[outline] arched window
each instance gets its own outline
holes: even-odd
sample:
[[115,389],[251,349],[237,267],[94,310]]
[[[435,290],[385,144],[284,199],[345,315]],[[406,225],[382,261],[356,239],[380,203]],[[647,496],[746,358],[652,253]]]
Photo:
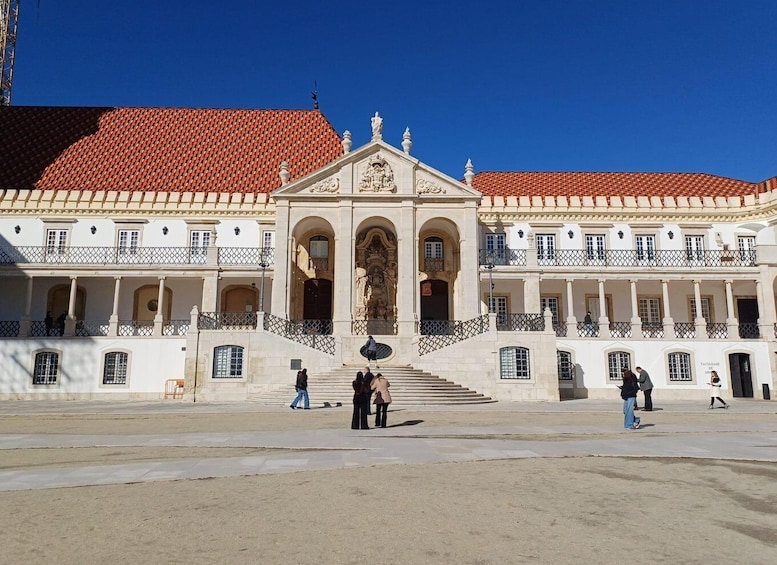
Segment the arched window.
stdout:
[[59,366],[59,354],[52,351],[44,351],[36,354],[35,358],[32,385],[50,385],[57,384],[58,380]]
[[622,370],[631,368],[630,353],[623,351],[616,351],[608,354],[608,359],[609,381],[618,381],[622,380]]
[[213,374],[213,378],[243,378],[243,354],[244,348],[233,345],[227,345],[214,348]]
[[691,367],[691,357],[689,353],[677,352],[668,354],[669,381],[692,381],[693,379]]
[[503,379],[531,379],[530,368],[529,349],[521,347],[506,347],[500,349],[500,377]]
[[317,235],[310,238],[310,248],[309,250],[310,258],[313,268],[320,270],[328,270],[329,246],[329,239],[325,236],[321,235]]
[[431,237],[427,237],[424,241],[424,271],[444,271],[444,257],[443,240],[439,237],[433,236]]
[[571,353],[564,351],[557,350],[558,379],[561,381],[573,380],[573,366]]
[[127,383],[127,378],[128,354],[124,352],[109,352],[105,354],[103,372],[103,384],[108,385],[123,385]]

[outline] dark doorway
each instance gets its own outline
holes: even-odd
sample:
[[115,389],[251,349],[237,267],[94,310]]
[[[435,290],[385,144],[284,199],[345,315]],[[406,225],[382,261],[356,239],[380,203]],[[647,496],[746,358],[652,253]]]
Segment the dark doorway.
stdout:
[[758,303],[756,298],[737,298],[737,312],[739,327],[739,333],[741,338],[746,338],[755,339],[759,337],[758,319],[759,317]]
[[310,279],[304,282],[304,294],[303,317],[306,320],[331,320],[332,316],[332,281],[325,279]]
[[420,304],[421,316],[421,320],[449,320],[448,299],[448,283],[441,280],[427,280],[420,283],[421,297]]
[[753,398],[753,386],[752,379],[750,358],[749,354],[741,353],[729,354],[729,360],[731,380],[732,392],[734,397]]

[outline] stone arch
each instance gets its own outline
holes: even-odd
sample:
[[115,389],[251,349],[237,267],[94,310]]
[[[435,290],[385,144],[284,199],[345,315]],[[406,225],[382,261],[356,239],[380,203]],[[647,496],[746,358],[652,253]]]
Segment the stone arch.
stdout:
[[[449,319],[456,319],[455,312],[455,295],[457,291],[457,284],[461,271],[460,248],[461,235],[458,226],[447,218],[436,217],[426,221],[419,230],[418,269],[422,283],[427,280],[441,281],[447,283],[448,293],[448,305],[447,310]],[[434,249],[439,243],[442,248],[442,255],[441,259],[431,256],[428,252],[430,248]],[[424,304],[423,292],[419,304]],[[424,314],[423,310],[420,314],[423,320]],[[421,286],[421,291],[425,288]]]
[[226,312],[254,312],[258,311],[259,299],[259,291],[254,283],[253,285],[230,285],[223,288],[221,292],[221,311]]
[[[47,303],[47,312],[51,312],[52,318],[55,320],[63,314],[67,315],[68,311],[71,284],[59,284],[51,287],[48,292]],[[85,289],[81,286],[77,286],[74,314],[77,320],[84,320],[85,313],[86,299],[87,298]]]
[[[291,231],[293,248],[290,283],[290,302],[289,315],[290,319],[304,319],[307,312],[316,312],[316,319],[331,319],[334,308],[333,302],[335,293],[334,266],[335,262],[334,229],[328,220],[320,216],[309,216],[298,222]],[[312,289],[323,289],[327,292],[311,292]],[[315,301],[316,305],[309,302]]]
[[[144,285],[139,287],[134,291],[133,302],[133,320],[142,321],[153,321],[157,313],[159,285]],[[169,320],[171,316],[172,301],[173,295],[172,289],[166,286],[164,290],[164,306],[163,320]]]
[[362,222],[356,232],[355,245],[355,276],[353,312],[356,319],[365,320],[397,320],[398,251],[396,231],[394,225],[384,218],[372,218]]

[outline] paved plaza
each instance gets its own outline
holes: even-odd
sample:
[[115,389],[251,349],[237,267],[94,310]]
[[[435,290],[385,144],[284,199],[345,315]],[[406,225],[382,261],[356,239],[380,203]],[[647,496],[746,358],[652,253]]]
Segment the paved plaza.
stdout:
[[[85,558],[78,539],[34,549],[25,546],[23,533],[33,524],[56,540],[59,530],[47,516],[69,517],[69,530],[100,547],[94,562],[110,562],[356,563],[392,552],[401,563],[575,562],[613,544],[610,554],[598,555],[601,562],[619,562],[624,547],[616,542],[624,528],[622,492],[633,501],[633,513],[654,515],[639,533],[628,534],[626,545],[649,552],[645,562],[693,562],[698,547],[698,562],[726,562],[745,551],[750,564],[777,560],[777,404],[763,401],[734,401],[730,410],[708,410],[705,403],[657,403],[658,410],[642,414],[642,429],[624,430],[619,401],[576,400],[559,403],[507,403],[454,407],[395,406],[390,410],[387,429],[350,430],[350,407],[313,407],[307,411],[245,403],[193,404],[178,402],[7,402],[0,404],[0,495],[11,542],[6,549],[20,562],[77,562]],[[97,534],[98,525],[74,527],[84,513],[118,525],[133,515],[139,524],[156,525],[150,543],[164,543],[154,536],[173,527],[156,506],[166,499],[178,507],[184,490],[189,500],[203,496],[233,501],[234,512],[225,507],[211,512],[196,503],[182,511],[181,531],[200,531],[195,551],[172,529],[179,551],[140,551],[141,538]],[[385,541],[370,547],[369,535],[356,551],[331,533],[352,522],[361,529],[384,528]],[[595,495],[581,527],[570,529],[553,544],[558,520],[577,523],[581,517],[562,502]],[[205,554],[202,545],[203,525],[217,518],[241,521],[234,532],[219,530]],[[273,532],[273,525],[286,520],[303,523],[307,535],[286,541],[287,532]],[[251,554],[241,553],[231,536],[245,527],[250,522]],[[428,524],[439,524],[434,543],[424,538],[408,545],[400,540],[426,529]],[[481,548],[482,542],[478,522],[490,523],[504,535]],[[256,502],[259,491],[267,500],[258,509],[237,511],[249,498]],[[693,539],[666,544],[661,536],[673,538],[684,532]],[[422,547],[444,541],[450,552]],[[738,509],[748,514],[740,523],[730,518]],[[673,520],[687,512],[689,519],[673,526]],[[561,479],[564,475],[578,477],[572,486]],[[522,525],[504,523],[521,515]],[[568,541],[577,540],[581,547],[572,550]],[[108,494],[115,504],[98,502]],[[427,505],[419,501],[437,492]]]

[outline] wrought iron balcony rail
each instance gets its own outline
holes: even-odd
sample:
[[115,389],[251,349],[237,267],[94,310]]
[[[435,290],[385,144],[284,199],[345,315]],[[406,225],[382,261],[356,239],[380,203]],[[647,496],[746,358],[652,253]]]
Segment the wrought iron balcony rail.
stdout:
[[481,266],[487,267],[491,265],[496,266],[526,266],[526,250],[519,250],[504,248],[505,249],[489,250],[479,249],[479,261]]
[[489,331],[488,315],[483,315],[466,321],[448,320],[423,320],[419,323],[421,336],[419,340],[419,354],[423,355]]
[[757,323],[739,323],[739,337],[743,339],[756,339],[760,338],[760,334],[759,327]]
[[396,335],[398,331],[398,324],[396,320],[354,320],[352,323],[352,335]]
[[545,327],[545,323],[543,314],[520,313],[513,313],[509,314],[503,314],[497,315],[497,331],[544,331]]
[[[206,264],[209,248],[195,247],[74,247],[22,246],[20,247],[0,247],[0,264],[93,265],[179,265]],[[218,248],[218,265],[235,265],[268,266],[274,264],[274,248]]]
[[677,339],[695,339],[696,335],[696,328],[694,322],[675,322],[674,327],[675,335]]
[[641,325],[642,332],[642,336],[646,338],[664,338],[664,330],[662,322],[643,322]]
[[290,320],[265,313],[264,318],[264,330],[331,355],[335,354],[335,338],[331,335],[332,329],[332,320]]
[[707,334],[710,339],[728,339],[728,327],[726,323],[713,323],[711,322],[706,325]]
[[423,270],[426,272],[439,272],[444,271],[444,259],[440,258],[427,258],[429,257],[423,259]]
[[[715,250],[699,251],[677,250],[608,250],[559,249],[555,250],[538,250],[537,255],[538,266],[579,267],[683,267],[688,268],[711,267],[755,267],[757,258],[755,250]],[[492,259],[494,266],[504,265],[521,266],[526,265],[526,250],[480,250],[479,255],[480,266],[488,267]]]
[[587,323],[583,321],[577,321],[577,335],[580,337],[599,337],[599,326],[598,322],[593,322]]
[[255,312],[201,312],[198,317],[198,329],[203,330],[251,330],[257,328],[257,316]]
[[630,322],[621,322],[615,321],[609,323],[610,334],[612,338],[632,338],[632,328]]

